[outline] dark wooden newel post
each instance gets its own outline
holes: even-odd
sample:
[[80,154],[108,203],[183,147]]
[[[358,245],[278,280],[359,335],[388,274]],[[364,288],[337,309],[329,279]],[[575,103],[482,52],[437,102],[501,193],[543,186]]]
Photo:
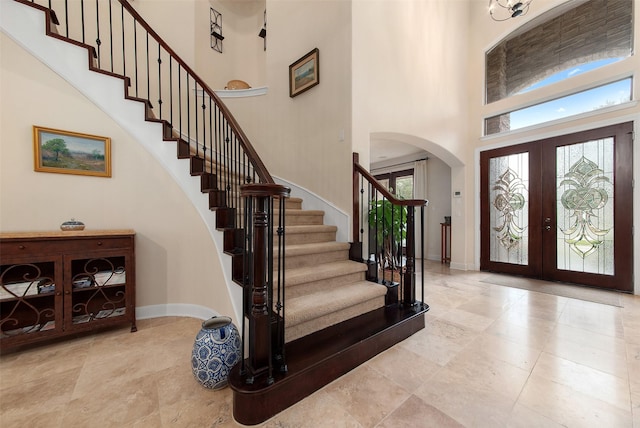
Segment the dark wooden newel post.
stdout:
[[268,238],[268,223],[267,196],[257,196],[254,214],[253,226],[254,248],[253,269],[254,273],[251,294],[251,301],[249,321],[249,335],[252,339],[249,343],[250,368],[255,376],[268,368],[269,360],[270,331],[269,318],[269,308],[267,278],[266,253]]
[[[245,273],[245,291],[244,296],[246,300],[243,305],[247,319],[248,337],[245,337],[249,354],[246,360],[246,383],[253,383],[256,376],[267,374],[267,383],[273,382],[273,365],[274,355],[283,355],[283,349],[273,349],[273,344],[284,343],[284,328],[274,330],[272,320],[280,317],[281,308],[277,308],[275,317],[273,315],[274,308],[273,299],[274,294],[273,273],[273,229],[274,213],[273,205],[275,197],[284,198],[289,197],[290,189],[280,185],[270,183],[268,184],[251,184],[241,186],[241,195],[245,200],[245,209],[252,215],[247,226],[250,248],[245,248],[245,254],[250,263],[247,267],[249,271]],[[284,286],[283,280],[277,286],[283,302]],[[277,340],[276,334],[282,335],[282,340]]]

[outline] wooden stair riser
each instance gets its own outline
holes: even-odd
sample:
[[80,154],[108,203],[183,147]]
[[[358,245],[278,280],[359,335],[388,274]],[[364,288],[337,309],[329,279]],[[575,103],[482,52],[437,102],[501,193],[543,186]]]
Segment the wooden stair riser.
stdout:
[[[299,210],[287,210],[287,214],[285,216],[285,226],[318,226],[323,225],[323,213],[316,213],[314,212],[307,214],[303,211]],[[214,195],[216,196],[209,200],[219,204],[226,203],[226,194],[222,193]],[[279,213],[275,211],[273,223],[276,228],[279,223]],[[237,208],[238,218],[243,218],[244,212],[243,208]],[[213,209],[218,207],[209,207]]]
[[384,306],[384,297],[379,297],[349,307],[336,313],[326,315],[326,316],[317,318],[298,324],[291,325],[291,323],[286,324],[287,328],[285,332],[285,343],[287,343],[308,335],[312,333],[350,319],[373,310],[378,309]]
[[285,199],[285,209],[296,209],[301,210],[302,208],[302,199],[293,197],[292,197]]
[[244,254],[232,254],[232,280],[241,286],[243,283],[244,261]]
[[[297,210],[294,209],[285,211],[285,225],[289,226],[302,225],[324,225],[324,212],[320,211],[313,211]],[[274,214],[275,218],[274,222],[277,224],[279,217],[279,211],[275,211]]]
[[[340,250],[311,254],[306,254],[293,256],[287,255],[285,248],[286,262],[286,268],[289,269],[307,267],[311,267],[319,264],[339,261],[344,260],[348,257],[348,250]],[[278,256],[277,249],[274,254]]]
[[[365,280],[365,275],[361,272],[357,272],[355,273],[347,274],[334,277],[317,281],[312,281],[301,284],[291,285],[285,282],[286,289],[286,298],[288,299],[303,296],[313,292],[324,291],[330,292],[330,290],[337,288],[346,284]],[[286,282],[286,271],[285,273],[285,280]]]
[[216,218],[216,229],[222,231],[239,228],[237,227],[236,210],[233,208],[229,208],[223,207],[215,210]]
[[336,237],[336,231],[331,232],[303,233],[286,233],[286,243],[291,245],[296,244],[309,243],[313,243],[328,242],[335,241]]
[[208,173],[204,173],[200,175],[200,188],[202,193],[207,193],[213,190],[218,190],[217,177],[215,174]]
[[239,185],[243,185],[249,182],[249,180],[246,176],[235,171],[230,171],[223,165],[219,165],[215,163],[211,163],[201,157],[195,156],[189,156],[190,162],[190,173],[194,176],[209,173],[217,174],[225,184]]
[[223,241],[224,251],[229,254],[236,254],[242,251],[244,246],[244,229],[236,228],[223,229]]

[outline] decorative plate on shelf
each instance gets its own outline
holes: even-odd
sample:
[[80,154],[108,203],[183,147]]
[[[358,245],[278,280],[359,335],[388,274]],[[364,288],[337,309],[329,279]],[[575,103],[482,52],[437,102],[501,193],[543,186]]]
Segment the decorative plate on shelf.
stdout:
[[225,89],[230,90],[246,89],[250,89],[251,88],[249,84],[241,80],[230,80],[227,84],[225,88]]

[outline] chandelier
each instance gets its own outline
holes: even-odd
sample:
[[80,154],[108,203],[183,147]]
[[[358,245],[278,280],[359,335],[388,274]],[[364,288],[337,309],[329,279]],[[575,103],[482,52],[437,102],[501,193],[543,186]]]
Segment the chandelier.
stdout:
[[530,3],[534,0],[489,0],[489,13],[492,19],[496,21],[503,21],[520,16],[526,15],[529,9]]

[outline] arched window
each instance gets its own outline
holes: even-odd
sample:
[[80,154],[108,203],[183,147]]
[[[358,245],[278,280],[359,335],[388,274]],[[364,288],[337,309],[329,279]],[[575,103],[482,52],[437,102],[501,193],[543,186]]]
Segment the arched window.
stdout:
[[[552,16],[534,27],[506,39],[486,53],[486,100],[487,104],[524,92],[532,92],[539,88],[622,60],[633,54],[633,0],[590,0],[560,14],[553,10],[549,12]],[[605,107],[615,103],[629,101],[631,96],[631,78],[605,85],[598,81],[598,87],[592,88],[601,96],[602,91],[611,90],[604,103],[584,107],[590,110]],[[511,123],[510,111],[503,114],[486,119],[485,135],[516,129]],[[557,108],[559,115],[547,114],[539,115],[538,123],[567,116],[567,109]],[[534,104],[519,110],[520,115],[534,107],[538,113],[549,103]]]

